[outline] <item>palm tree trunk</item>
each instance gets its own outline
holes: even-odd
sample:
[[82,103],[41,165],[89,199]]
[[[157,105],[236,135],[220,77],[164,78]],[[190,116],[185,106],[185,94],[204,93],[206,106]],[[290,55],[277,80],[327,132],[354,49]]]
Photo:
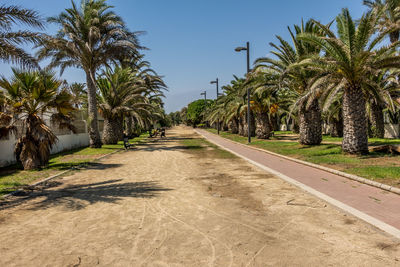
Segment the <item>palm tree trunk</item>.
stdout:
[[291,126],[293,133],[298,134],[299,132],[299,125],[296,119],[293,119],[292,122],[292,128]]
[[254,112],[250,112],[250,124],[247,120],[247,113],[245,114],[246,118],[245,117],[244,132],[244,136],[248,137],[248,127],[250,127],[250,135],[251,137],[255,137],[255,132],[256,126],[255,117],[253,113]]
[[98,127],[97,107],[96,90],[94,75],[94,72],[88,71],[86,73],[87,86],[88,90],[88,111],[89,131],[90,143],[90,147],[95,148],[100,148],[102,144]]
[[271,130],[271,125],[268,114],[263,112],[259,112],[257,115],[256,120],[256,125],[257,123],[256,130],[256,134],[257,138],[262,139],[268,139],[270,138]]
[[121,140],[123,136],[123,121],[121,117],[115,117],[113,118],[105,118],[103,132],[103,142],[106,144],[117,144],[119,140]]
[[333,137],[343,137],[343,119],[341,115],[339,120],[333,119],[331,120],[330,125],[330,136]]
[[239,122],[237,118],[234,118],[230,121],[229,126],[230,130],[232,134],[238,134],[239,130]]
[[244,136],[245,132],[244,134],[245,127],[244,124],[245,124],[243,116],[241,116],[239,117],[238,130],[238,134],[242,136]]
[[344,131],[342,149],[345,153],[356,154],[364,154],[368,153],[368,142],[367,129],[366,110],[366,106],[364,96],[360,88],[358,87],[349,87],[345,89],[343,97],[343,109]]
[[378,104],[375,103],[375,101],[371,101],[371,115],[372,137],[379,138],[384,138],[384,120],[383,111],[382,107]]
[[322,123],[321,114],[319,106],[318,99],[313,100],[313,101],[308,109],[306,107],[306,102],[301,103],[301,107],[299,111],[299,121],[300,119],[299,128],[299,135],[300,133],[299,140],[300,144],[305,145],[319,145],[322,140]]
[[133,134],[133,120],[131,116],[127,116],[125,117],[126,127],[126,134],[130,139]]

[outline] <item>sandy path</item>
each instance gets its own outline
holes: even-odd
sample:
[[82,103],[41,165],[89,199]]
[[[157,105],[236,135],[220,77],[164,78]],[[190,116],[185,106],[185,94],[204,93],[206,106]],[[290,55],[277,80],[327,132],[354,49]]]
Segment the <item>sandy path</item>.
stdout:
[[312,265],[351,266],[400,266],[400,241],[392,238],[363,222],[356,219],[237,158],[232,159],[220,158],[189,151],[179,143],[179,139],[196,137],[191,129],[176,128],[167,133],[169,139],[141,146],[137,149],[114,155],[93,168],[76,173],[60,180],[58,185],[36,195],[30,200],[11,208],[0,209],[0,266],[237,266],[308,266]]

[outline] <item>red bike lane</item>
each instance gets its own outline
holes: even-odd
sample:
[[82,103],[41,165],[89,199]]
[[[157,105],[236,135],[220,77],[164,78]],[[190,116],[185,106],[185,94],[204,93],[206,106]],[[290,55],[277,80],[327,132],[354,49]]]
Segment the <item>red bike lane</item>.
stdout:
[[249,146],[236,143],[229,140],[203,130],[196,130],[202,135],[210,141],[260,165],[264,166],[292,179],[353,208],[395,228],[400,232],[400,195],[393,193],[368,185],[319,169],[296,162],[255,149]]

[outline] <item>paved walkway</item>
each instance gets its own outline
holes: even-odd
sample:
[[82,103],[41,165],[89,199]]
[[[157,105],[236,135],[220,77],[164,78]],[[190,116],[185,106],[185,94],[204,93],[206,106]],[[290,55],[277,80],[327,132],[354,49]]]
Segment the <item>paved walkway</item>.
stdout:
[[392,193],[367,185],[318,169],[311,167],[257,150],[245,145],[241,145],[203,130],[197,130],[209,140],[226,148],[253,161],[276,171],[320,192],[349,206],[381,221],[400,230],[400,195]]

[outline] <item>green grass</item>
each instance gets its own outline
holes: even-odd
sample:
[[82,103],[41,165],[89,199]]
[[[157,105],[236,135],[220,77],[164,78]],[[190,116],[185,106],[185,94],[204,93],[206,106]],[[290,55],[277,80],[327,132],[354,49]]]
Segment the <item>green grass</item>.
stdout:
[[[393,145],[400,144],[400,139],[396,139],[378,138],[369,138],[368,141],[370,146],[385,145]],[[323,135],[323,141],[330,142],[342,142],[343,138],[341,137],[332,137],[328,135]]]
[[[121,140],[117,145],[104,145],[100,148],[97,149],[88,147],[76,149],[55,154],[51,156],[48,166],[40,170],[27,171],[22,170],[22,166],[17,164],[1,168],[0,169],[0,196],[10,193],[21,187],[29,185],[36,181],[41,180],[66,170],[73,168],[81,168],[87,166],[101,156],[123,149],[123,143]],[[138,144],[144,142],[148,134],[144,134],[139,137],[130,140],[130,143]]]
[[[304,146],[295,141],[261,140],[253,137],[251,145],[260,148],[265,149],[280,154],[303,160],[309,162],[323,165],[328,167],[382,182],[396,186],[400,186],[400,156],[397,156],[374,152],[363,156],[358,156],[343,154],[340,144],[322,144],[318,146]],[[244,137],[226,132],[220,132],[221,136],[240,143],[247,144],[247,137]],[[371,144],[395,144],[400,143],[400,139],[379,139],[375,138],[369,140]],[[339,138],[335,139],[330,137],[324,136],[324,140],[329,140],[342,141]],[[216,133],[216,129],[206,129],[212,133]]]
[[346,171],[369,179],[375,180],[378,179],[383,179],[400,180],[400,167],[388,166],[367,166],[369,167],[355,168],[351,168]]

